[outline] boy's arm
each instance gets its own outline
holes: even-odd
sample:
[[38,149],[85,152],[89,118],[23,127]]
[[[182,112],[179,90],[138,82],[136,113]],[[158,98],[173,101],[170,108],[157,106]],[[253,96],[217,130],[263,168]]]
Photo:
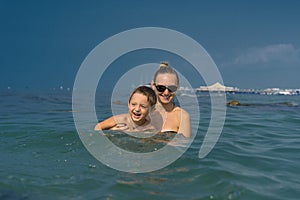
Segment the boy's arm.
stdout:
[[95,127],[94,130],[107,130],[117,125],[117,123],[114,116],[111,117],[103,121],[98,123]]

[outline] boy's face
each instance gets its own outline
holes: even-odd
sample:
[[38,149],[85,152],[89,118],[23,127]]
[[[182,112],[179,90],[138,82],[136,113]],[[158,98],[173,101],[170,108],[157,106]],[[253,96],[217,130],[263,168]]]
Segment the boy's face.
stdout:
[[150,107],[150,105],[145,95],[138,93],[134,93],[136,94],[133,94],[131,99],[128,105],[130,117],[136,124],[141,125],[144,123],[145,123],[145,119],[149,113]]

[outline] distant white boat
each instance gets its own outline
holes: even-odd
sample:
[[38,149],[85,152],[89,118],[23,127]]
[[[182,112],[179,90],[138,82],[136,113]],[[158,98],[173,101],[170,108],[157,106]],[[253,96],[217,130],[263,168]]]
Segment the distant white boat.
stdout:
[[287,91],[279,91],[278,94],[281,95],[292,95],[291,92]]
[[215,84],[208,86],[201,86],[198,88],[195,89],[198,91],[202,91],[217,92],[235,92],[239,90],[237,88],[225,86],[218,82],[215,83]]

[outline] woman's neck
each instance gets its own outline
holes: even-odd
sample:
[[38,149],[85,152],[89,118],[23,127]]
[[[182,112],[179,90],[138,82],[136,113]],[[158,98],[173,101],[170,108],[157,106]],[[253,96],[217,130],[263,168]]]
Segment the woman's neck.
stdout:
[[172,102],[166,104],[158,103],[157,102],[158,109],[164,109],[164,111],[169,112],[171,112],[175,107],[174,103]]

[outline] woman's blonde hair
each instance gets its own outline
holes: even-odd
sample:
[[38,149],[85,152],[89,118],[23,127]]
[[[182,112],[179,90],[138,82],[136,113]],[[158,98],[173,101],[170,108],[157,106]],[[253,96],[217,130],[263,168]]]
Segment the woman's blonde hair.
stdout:
[[176,71],[170,66],[169,67],[169,63],[165,61],[164,61],[160,63],[160,67],[159,68],[156,72],[154,76],[153,81],[155,84],[157,76],[160,74],[172,74],[176,76],[176,83],[178,87],[179,85],[179,77]]

